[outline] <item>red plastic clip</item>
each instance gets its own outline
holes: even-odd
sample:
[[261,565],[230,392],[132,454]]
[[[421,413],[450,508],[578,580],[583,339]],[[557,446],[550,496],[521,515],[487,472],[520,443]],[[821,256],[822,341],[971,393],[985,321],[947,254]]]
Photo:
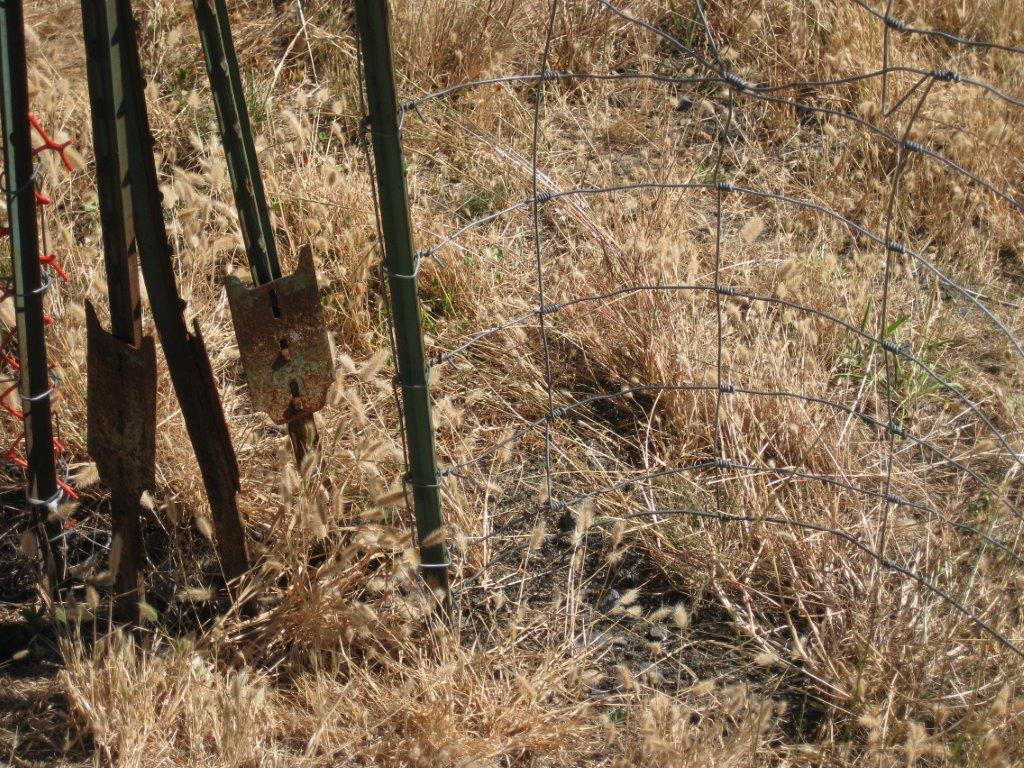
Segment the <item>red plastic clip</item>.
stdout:
[[55,271],[62,280],[67,281],[69,277],[68,273],[64,270],[58,261],[56,252],[50,254],[40,255],[39,260],[41,264],[49,266]]
[[65,168],[70,172],[74,172],[74,167],[66,154],[66,149],[73,144],[72,140],[68,140],[64,142],[58,142],[51,138],[34,115],[29,111],[28,118],[30,123],[44,143],[40,146],[33,149],[32,155],[36,156],[43,152],[48,150],[53,151],[58,154]]
[[2,393],[0,393],[0,408],[2,408],[16,419],[20,420],[24,418],[24,414],[19,410],[9,404],[8,399],[11,394],[18,389],[19,383],[15,382]]

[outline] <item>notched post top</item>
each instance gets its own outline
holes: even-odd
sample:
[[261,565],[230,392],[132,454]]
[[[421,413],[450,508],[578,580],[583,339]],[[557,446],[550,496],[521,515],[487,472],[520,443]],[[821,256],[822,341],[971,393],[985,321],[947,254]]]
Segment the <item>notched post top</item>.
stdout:
[[324,406],[333,375],[333,362],[322,309],[311,250],[306,246],[300,253],[299,265],[293,274],[256,286],[247,286],[234,276],[225,277],[226,291],[251,401],[255,408],[266,413],[279,425],[310,415]]

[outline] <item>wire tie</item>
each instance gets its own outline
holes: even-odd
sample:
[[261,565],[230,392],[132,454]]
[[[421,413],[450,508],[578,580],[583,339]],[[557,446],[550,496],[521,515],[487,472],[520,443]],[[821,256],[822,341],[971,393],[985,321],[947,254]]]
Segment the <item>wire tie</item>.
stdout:
[[940,81],[957,83],[961,81],[961,75],[955,72],[950,70],[937,69],[932,72],[932,77],[936,80]]
[[908,33],[908,26],[906,22],[898,18],[887,15],[883,17],[885,25],[901,33]]
[[427,390],[429,386],[427,383],[419,384],[402,382],[397,375],[393,379],[393,384],[403,389],[423,390]]
[[902,142],[902,145],[906,150],[920,153],[924,153],[925,149],[923,145],[918,142],[911,140],[907,139]]
[[551,314],[557,312],[560,308],[559,304],[555,303],[550,303],[544,305],[540,307],[540,314]]
[[13,296],[17,300],[23,301],[27,298],[44,294],[49,290],[52,285],[53,281],[48,270],[44,272],[45,278],[44,282],[38,287],[27,293],[21,293],[13,292],[7,295]]
[[550,70],[545,70],[539,73],[539,78],[542,82],[545,81],[550,81],[557,80],[560,76],[558,72]]
[[893,241],[889,241],[886,245],[887,250],[901,255],[906,254],[906,248],[903,244]]
[[449,569],[452,565],[450,558],[446,562],[442,563],[434,564],[420,563],[419,566],[422,569]]
[[536,203],[545,203],[553,199],[553,194],[549,192],[545,192],[538,195],[535,199]]
[[548,419],[549,420],[556,418],[559,418],[565,415],[567,411],[565,407],[555,407],[550,413]]
[[894,434],[902,438],[907,438],[907,431],[903,427],[898,424],[894,423],[889,423],[889,431]]
[[560,511],[567,508],[566,503],[558,500],[552,499],[548,499],[548,505],[549,509],[553,511]]
[[45,272],[45,278],[42,284],[27,294],[15,294],[16,297],[24,299],[29,296],[33,296],[45,294],[49,290],[53,283],[53,279],[49,270]]
[[731,463],[726,459],[718,457],[720,458],[715,458],[713,463],[715,468],[722,469],[727,469],[731,468]]
[[419,273],[422,260],[417,258],[415,262],[413,272],[410,274],[405,274],[393,272],[385,267],[384,270],[389,278],[408,280],[417,280]]
[[433,483],[422,483],[414,482],[411,477],[411,473],[406,473],[403,479],[403,484],[411,486],[414,488],[425,488],[440,489],[442,484],[439,475]]
[[904,503],[904,499],[900,496],[896,494],[892,493],[886,493],[884,499],[889,503],[896,505],[901,505]]
[[749,83],[737,74],[731,72],[727,72],[722,75],[724,80],[738,90],[745,91],[749,89],[750,87]]
[[[35,163],[32,171],[27,180],[18,188],[14,190],[6,189],[5,192],[9,201],[13,201],[20,194],[30,187],[34,187],[40,176],[40,168],[38,163]],[[36,204],[43,205],[48,204],[45,202],[40,202]]]
[[735,394],[735,387],[730,383],[729,383],[719,385],[719,391],[726,394]]
[[45,398],[50,396],[53,392],[53,388],[51,387],[44,391],[35,395],[27,396],[22,396],[21,399],[23,401],[33,402],[37,402]]
[[900,354],[900,350],[898,346],[891,340],[883,340],[880,345],[886,350],[894,354]]
[[57,510],[63,497],[63,491],[58,489],[52,496],[45,500],[36,499],[26,494],[27,502],[32,506],[44,506],[53,511]]
[[725,192],[731,192],[735,189],[732,183],[727,181],[719,181],[715,183],[715,187],[718,191]]
[[729,296],[737,296],[737,290],[729,286],[721,285],[716,285],[715,288],[716,292],[722,295]]

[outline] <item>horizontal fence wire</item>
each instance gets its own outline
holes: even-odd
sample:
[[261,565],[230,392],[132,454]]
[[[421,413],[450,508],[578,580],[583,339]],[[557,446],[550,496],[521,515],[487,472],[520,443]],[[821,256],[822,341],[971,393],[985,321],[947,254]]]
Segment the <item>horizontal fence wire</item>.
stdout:
[[941,30],[915,27],[900,19],[880,11],[873,7],[863,0],[852,0],[855,4],[883,22],[888,28],[907,35],[916,35],[944,40],[947,42],[974,48],[982,48],[993,49],[1016,54],[1024,54],[1024,47],[1009,45],[991,41],[972,39]]
[[[456,83],[405,101],[399,106],[406,130],[409,115],[417,116],[428,135],[434,118],[428,109],[480,88],[504,88],[530,110],[528,167],[530,195],[459,224],[417,251],[416,278],[423,280],[422,263],[435,262],[430,279],[443,283],[448,269],[446,250],[474,248],[463,241],[521,213],[527,216],[536,305],[442,345],[430,360],[431,366],[485,373],[479,354],[504,333],[525,329],[533,330],[545,406],[540,414],[519,415],[499,439],[450,459],[439,472],[443,488],[456,481],[486,487],[492,483],[482,467],[518,445],[531,451],[541,441],[540,502],[464,538],[461,555],[465,567],[474,548],[488,546],[485,556],[456,583],[464,592],[478,587],[504,565],[529,555],[531,531],[549,515],[564,516],[603,499],[620,512],[595,517],[596,528],[624,520],[646,520],[656,526],[676,518],[788,528],[829,536],[868,558],[875,568],[914,582],[1013,654],[1024,657],[1024,648],[971,605],[969,589],[958,597],[926,573],[899,562],[889,552],[896,508],[911,514],[897,526],[940,526],[1024,566],[1019,543],[1023,518],[1018,492],[995,477],[1014,473],[1024,462],[1018,435],[1007,435],[988,397],[975,396],[911,346],[892,339],[892,283],[899,267],[912,267],[923,291],[925,276],[1012,349],[1014,360],[1024,360],[1024,345],[1014,328],[1020,303],[965,283],[896,231],[903,177],[918,162],[968,183],[1021,218],[1024,211],[1022,191],[962,165],[914,134],[929,101],[939,92],[975,91],[1011,110],[1024,109],[1024,96],[965,72],[890,64],[891,32],[973,49],[1024,55],[1024,47],[909,24],[860,0],[850,2],[885,28],[881,68],[834,78],[807,78],[782,82],[751,81],[729,68],[721,54],[719,40],[701,1],[693,4],[693,16],[703,34],[701,48],[607,0],[593,0],[585,5],[661,41],[702,72],[694,76],[635,71],[560,71],[549,68],[561,18],[572,11],[560,0],[544,3],[544,39],[538,42],[538,71],[498,75]],[[724,106],[714,138],[714,167],[709,180],[645,181],[561,189],[540,167],[546,89],[589,82],[693,89]],[[555,250],[547,240],[540,211],[563,200],[665,193],[710,195],[714,234],[714,267],[710,282],[628,284],[571,297],[553,298],[545,273]],[[883,266],[875,328],[840,317],[835,311],[723,281],[723,270],[731,241],[723,231],[724,202],[735,197],[768,210],[804,211],[843,228]],[[640,382],[609,391],[570,396],[558,389],[553,340],[574,315],[643,296],[702,295],[715,305],[709,381]],[[739,116],[757,106],[842,122],[891,150],[883,232],[825,202],[724,179],[724,169]],[[728,301],[799,314],[863,346],[872,361],[882,360],[876,401],[871,409],[833,394],[734,382],[726,370],[725,315]],[[608,483],[582,488],[558,483],[566,473],[555,470],[561,425],[614,405],[627,411],[638,396],[653,400],[672,393],[714,397],[708,455],[657,467],[626,469]],[[875,485],[852,480],[846,471],[824,472],[789,464],[782,466],[731,455],[725,443],[725,422],[739,399],[806,404],[860,426],[882,449]],[[870,543],[850,530],[790,515],[751,514],[726,508],[723,487],[743,479],[762,478],[773,488],[812,483],[880,506],[879,533]],[[928,472],[941,468],[966,481],[977,495],[998,504],[988,523],[961,519],[968,498],[951,498],[943,506],[895,489],[896,462],[911,451],[919,452]],[[894,385],[896,365],[907,365],[957,409],[947,429],[958,423],[952,441],[930,435],[934,424],[904,424]],[[707,493],[707,505],[658,505],[649,500],[644,510],[618,499],[657,480],[684,476]],[[896,132],[847,107],[850,86],[881,83],[883,119],[911,104],[903,129]],[[959,434],[966,429],[993,440],[996,448],[962,456]],[[889,105],[891,78],[912,83]],[[582,577],[573,558],[567,565],[570,583]],[[870,600],[880,600],[879,579],[874,578]],[[1005,513],[1018,523],[1007,536]]]

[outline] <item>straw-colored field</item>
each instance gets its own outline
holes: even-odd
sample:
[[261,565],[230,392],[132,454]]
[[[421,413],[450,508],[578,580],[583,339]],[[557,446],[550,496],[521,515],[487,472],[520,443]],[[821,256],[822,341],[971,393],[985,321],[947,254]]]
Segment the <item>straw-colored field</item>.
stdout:
[[[553,511],[547,510],[544,428],[524,429],[550,410],[538,304],[533,208],[527,204],[463,233],[424,264],[420,279],[429,352],[442,355],[480,331],[523,317],[433,369],[439,460],[450,467],[524,432],[444,482],[458,620],[452,630],[429,626],[399,486],[403,468],[370,187],[359,131],[362,116],[351,4],[233,2],[235,33],[281,251],[290,270],[302,245],[313,245],[339,370],[329,406],[317,416],[324,445],[317,462],[295,469],[285,434],[250,409],[220,278],[248,274],[189,2],[138,2],[152,126],[182,294],[204,333],[243,472],[241,504],[259,563],[250,585],[262,595],[257,618],[216,617],[202,485],[165,371],[160,379],[157,488],[146,520],[153,619],[139,638],[97,634],[88,614],[102,612],[103,557],[85,572],[58,664],[38,637],[25,660],[3,664],[1,759],[16,765],[221,766],[1014,766],[1024,761],[1024,660],[991,634],[1024,647],[1024,576],[1019,465],[1010,451],[1024,443],[1021,355],[1010,340],[1024,331],[1024,212],[933,157],[909,155],[856,121],[739,95],[731,112],[721,84],[582,78],[544,83],[537,149],[539,193],[634,184],[726,182],[820,204],[921,256],[896,253],[817,210],[739,192],[722,193],[706,187],[558,196],[538,206],[545,301],[559,304],[635,286],[731,286],[759,300],[692,289],[626,291],[545,314],[553,406],[568,409],[550,422]],[[63,372],[61,426],[84,497],[80,525],[103,530],[104,493],[84,451],[85,299],[107,311],[78,5],[31,1],[28,11],[33,109],[50,128],[75,140],[80,169],[69,175],[47,158],[44,186],[55,199],[48,231],[72,277],[51,294],[51,354]],[[475,86],[407,113],[403,129],[417,245],[429,247],[464,224],[532,197],[535,81]],[[889,77],[889,115],[881,110],[881,78],[773,93],[856,115],[900,137],[907,137],[1024,200],[1024,108],[969,83],[940,82],[903,72]],[[851,0],[705,0],[723,63],[751,83],[833,80],[881,68],[883,24]],[[538,71],[550,5],[539,0],[400,0],[391,7],[403,101],[465,81]],[[690,57],[595,0],[559,0],[546,70],[706,77]],[[1024,99],[1024,55],[893,33],[891,66],[954,70]],[[1018,0],[895,2],[892,13],[918,26],[1024,46],[1024,8]],[[714,58],[691,2],[622,1],[622,9]],[[897,423],[919,441],[892,435],[854,414]],[[890,341],[921,364],[884,352],[862,334]],[[929,271],[926,261],[972,292],[973,303]],[[905,573],[909,570],[966,608],[963,612]]]

